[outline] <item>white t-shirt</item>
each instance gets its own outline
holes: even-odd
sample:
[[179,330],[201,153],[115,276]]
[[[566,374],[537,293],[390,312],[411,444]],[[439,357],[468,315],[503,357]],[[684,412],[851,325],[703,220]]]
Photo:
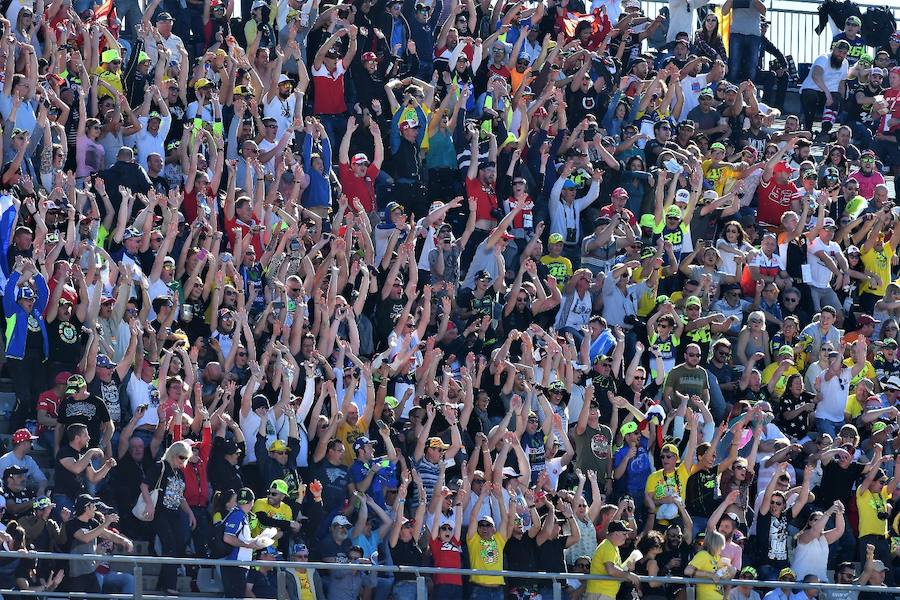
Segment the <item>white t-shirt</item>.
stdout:
[[157,153],[162,157],[166,157],[165,146],[165,142],[173,119],[169,116],[162,116],[160,125],[156,135],[150,134],[147,130],[148,117],[140,117],[139,119],[142,129],[134,137],[137,149],[137,157],[138,163],[146,169],[147,167],[147,157],[152,153]]
[[817,58],[814,62],[809,73],[801,86],[800,90],[808,89],[821,91],[812,78],[813,72],[817,66],[823,70],[822,78],[829,92],[837,92],[840,81],[847,79],[849,68],[848,60],[844,59],[839,69],[834,69],[830,63],[830,54],[825,54]]
[[[708,83],[708,74],[701,74],[696,76],[683,78],[680,82],[683,91],[684,103],[680,114],[684,117],[694,108],[699,106],[699,93]],[[672,31],[670,26],[670,32]]]
[[136,414],[138,407],[143,404],[147,404],[148,408],[137,422],[136,427],[140,427],[144,425],[158,425],[159,421],[157,410],[159,403],[159,396],[150,395],[152,391],[157,389],[155,384],[146,382],[133,372],[127,381],[126,390],[132,414]]
[[278,127],[276,135],[276,140],[281,137],[291,124],[295,114],[296,102],[296,97],[293,93],[285,100],[283,100],[277,95],[264,105],[264,117],[268,118],[272,118],[276,120]]
[[815,411],[815,418],[824,419],[834,422],[843,422],[849,391],[849,385],[852,372],[850,368],[843,368],[840,376],[825,380],[825,371],[816,378],[820,383],[819,401]]
[[811,280],[805,283],[814,287],[821,288],[828,288],[830,284],[833,274],[819,258],[816,254],[821,251],[826,252],[836,263],[838,255],[842,255],[841,247],[834,241],[826,243],[817,237],[808,248],[807,253],[807,259],[810,269]]

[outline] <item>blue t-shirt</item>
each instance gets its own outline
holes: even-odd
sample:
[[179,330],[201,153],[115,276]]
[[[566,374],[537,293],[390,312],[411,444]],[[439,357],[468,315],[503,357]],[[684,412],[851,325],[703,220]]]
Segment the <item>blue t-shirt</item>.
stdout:
[[[384,492],[385,485],[393,479],[396,480],[396,465],[389,463],[386,467],[382,467],[375,475],[370,486],[366,492],[380,507],[387,509]],[[369,462],[364,463],[357,459],[353,463],[350,468],[349,473],[352,482],[357,484],[363,480],[367,476],[372,464],[387,461],[387,457],[381,457]]]
[[[624,479],[624,486],[627,493],[636,498],[642,497],[648,476],[651,472],[651,466],[648,449],[648,441],[646,437],[641,436],[638,446],[637,453],[628,466]],[[614,454],[614,468],[617,468],[627,456],[629,448],[624,446]],[[617,489],[622,485],[620,479],[617,483]]]
[[[231,510],[225,518],[224,530],[225,534],[231,534],[240,539],[241,529],[249,525],[246,515],[241,509],[236,508]],[[238,554],[241,549],[237,547],[233,547],[231,551],[226,558],[229,560],[238,560]]]

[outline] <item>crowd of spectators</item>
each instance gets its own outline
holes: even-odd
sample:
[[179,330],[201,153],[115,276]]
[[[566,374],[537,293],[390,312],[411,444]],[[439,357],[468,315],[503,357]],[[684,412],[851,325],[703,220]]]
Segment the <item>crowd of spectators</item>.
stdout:
[[[226,598],[277,597],[276,568],[247,568],[247,560],[478,568],[480,575],[437,574],[428,578],[428,596],[441,600],[549,599],[551,580],[490,575],[497,571],[607,574],[607,580],[565,580],[570,600],[682,599],[685,587],[637,579],[640,575],[697,577],[699,600],[792,599],[792,581],[892,585],[900,573],[900,286],[897,251],[900,215],[891,177],[900,174],[900,30],[882,45],[867,43],[854,16],[803,76],[766,35],[770,24],[762,0],[727,0],[721,5],[670,0],[667,13],[649,19],[640,0],[357,0],[335,4],[308,0],[108,0],[14,0],[2,3],[0,30],[2,165],[0,169],[0,270],[6,374],[15,393],[7,452],[0,457],[0,540],[4,548],[107,556],[134,553],[225,559],[216,579]],[[132,593],[134,577],[116,561],[55,561],[0,557],[0,587],[35,592]],[[412,600],[418,592],[414,573],[291,569],[287,592],[293,600]],[[198,587],[198,568],[163,564],[155,588],[173,597]],[[828,598],[876,598],[876,591],[838,591]],[[793,114],[786,105],[791,80],[800,88]],[[784,581],[783,588],[754,590],[754,580]]]

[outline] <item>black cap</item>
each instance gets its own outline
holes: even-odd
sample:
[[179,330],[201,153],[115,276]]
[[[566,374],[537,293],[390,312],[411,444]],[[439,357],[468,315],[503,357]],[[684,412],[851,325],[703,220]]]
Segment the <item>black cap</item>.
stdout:
[[475,280],[488,280],[492,279],[490,272],[486,270],[483,270],[478,272],[475,276]]
[[622,520],[616,520],[609,523],[607,530],[608,533],[627,532],[632,532],[634,529],[630,528],[626,522]]
[[13,465],[6,468],[3,473],[3,479],[4,483],[9,476],[13,475],[26,474],[28,471],[28,469],[19,465]]
[[226,455],[238,453],[240,449],[238,445],[234,440],[230,439],[226,439],[222,445],[222,454]]
[[253,491],[249,488],[241,488],[238,493],[237,500],[238,504],[251,504],[256,501],[255,495]]
[[77,516],[85,512],[88,505],[92,504],[96,505],[100,500],[88,494],[82,494],[77,497],[75,504],[75,508],[74,513]]
[[172,16],[169,12],[161,12],[158,16],[156,20],[157,23],[161,21],[174,21],[173,17]]

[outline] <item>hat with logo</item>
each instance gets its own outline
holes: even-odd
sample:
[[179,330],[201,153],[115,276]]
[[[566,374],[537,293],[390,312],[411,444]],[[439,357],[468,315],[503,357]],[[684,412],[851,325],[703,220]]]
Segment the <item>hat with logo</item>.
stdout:
[[357,451],[367,445],[372,445],[374,442],[365,436],[361,436],[354,441],[353,446],[354,451]]
[[[881,432],[887,430],[887,424],[882,421],[877,421],[871,425],[871,432],[873,435]],[[876,400],[879,399],[875,396]]]
[[624,436],[638,431],[638,425],[635,421],[631,421],[624,424],[620,428],[620,435]]
[[351,165],[355,166],[357,165],[364,164],[368,165],[370,161],[369,160],[365,153],[356,153],[351,159]]
[[13,445],[17,445],[24,442],[38,439],[36,436],[32,435],[30,431],[26,428],[22,428],[15,431],[12,437],[12,441]]
[[549,244],[563,243],[564,242],[564,238],[562,234],[558,233],[554,233],[549,236],[548,241]]
[[288,448],[287,444],[283,440],[279,439],[276,439],[270,443],[268,447],[268,451],[273,452],[278,452],[287,450]]
[[35,510],[40,510],[45,508],[56,507],[55,503],[51,502],[50,498],[46,496],[42,496],[35,499],[32,504],[32,508]]
[[691,306],[701,307],[702,303],[699,297],[695,296],[689,296],[685,301],[685,307],[693,307]]
[[628,526],[628,522],[621,520],[615,520],[610,522],[607,528],[607,532],[611,534],[613,533],[626,532],[630,532],[634,530]]
[[843,40],[839,40],[833,44],[833,50],[842,50],[849,51],[851,47],[848,41],[841,39]]
[[71,395],[79,391],[87,385],[86,381],[83,376],[76,374],[68,378],[66,385],[67,385],[65,394]]
[[399,123],[399,127],[400,131],[405,131],[409,129],[419,127],[418,121],[411,119],[405,119]]
[[378,59],[377,54],[374,52],[369,51],[362,54],[362,62],[377,61]]
[[3,476],[3,482],[5,483],[6,479],[11,476],[16,475],[22,475],[28,473],[28,469],[20,465],[13,465],[4,469]]
[[677,206],[673,205],[668,207],[666,210],[665,216],[668,218],[669,217],[681,219],[683,215],[682,210]]
[[106,354],[98,354],[96,361],[96,366],[102,368],[117,368],[117,363],[113,362]]
[[796,580],[796,574],[794,570],[788,567],[785,567],[779,571],[778,578],[780,580],[787,578],[792,578],[790,579]]
[[24,286],[19,288],[16,295],[17,300],[20,299],[32,300],[36,298],[36,294],[32,288],[28,286]]
[[272,481],[270,486],[270,490],[274,490],[282,494],[287,495],[288,493],[288,486],[285,480],[281,479],[276,479]]
[[340,526],[349,527],[351,524],[349,520],[342,514],[338,514],[333,518],[331,522],[331,526]]
[[845,21],[845,25],[850,25],[861,26],[861,19],[854,15],[852,15],[847,17]]
[[875,319],[871,316],[867,314],[863,314],[856,318],[856,321],[859,328],[869,325],[874,325],[880,323],[880,321]]
[[240,489],[237,496],[237,500],[238,504],[250,504],[254,503],[256,499],[253,490],[245,487]]
[[85,512],[85,511],[89,505],[96,505],[100,500],[88,494],[82,494],[77,497],[75,502],[74,513],[76,516],[80,515]]
[[214,86],[213,82],[208,79],[204,78],[199,78],[194,84],[194,89],[199,90],[204,88]]
[[829,229],[836,230],[837,226],[833,218],[827,217],[823,219],[822,227],[825,229]]

